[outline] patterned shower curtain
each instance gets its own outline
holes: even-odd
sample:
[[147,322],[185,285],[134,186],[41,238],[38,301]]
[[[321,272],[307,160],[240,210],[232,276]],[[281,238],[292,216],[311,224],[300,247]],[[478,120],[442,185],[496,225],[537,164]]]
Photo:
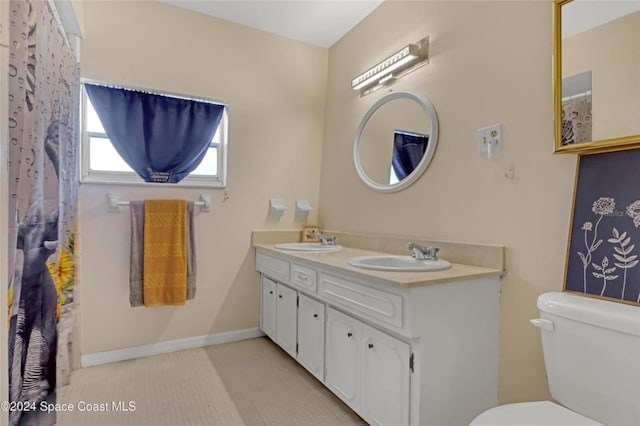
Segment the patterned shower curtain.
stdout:
[[[73,225],[75,217],[77,186],[79,68],[71,50],[66,44],[48,2],[41,0],[11,0],[10,6],[9,121],[9,259],[10,265],[9,290],[9,395],[11,400],[39,410],[42,401],[55,402],[55,387],[68,381],[72,322],[74,267],[74,242]],[[30,411],[10,412],[10,425],[42,425],[55,423],[55,413]]]
[[573,99],[569,99],[562,102],[562,144],[565,145],[592,141],[592,98],[591,94],[586,94]]

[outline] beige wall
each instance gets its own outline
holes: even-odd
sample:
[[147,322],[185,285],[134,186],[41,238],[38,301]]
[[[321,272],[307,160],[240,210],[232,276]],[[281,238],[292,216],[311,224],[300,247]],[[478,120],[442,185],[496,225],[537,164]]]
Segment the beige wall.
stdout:
[[[82,354],[91,353],[258,326],[259,309],[259,281],[254,269],[254,254],[250,246],[251,230],[258,228],[301,228],[305,221],[294,217],[294,199],[308,199],[315,208],[318,204],[321,147],[322,143],[328,51],[156,2],[134,2],[91,1],[84,4],[84,37],[81,54],[83,78],[227,100],[229,104],[228,200],[224,202],[222,190],[209,190],[213,204],[211,212],[197,214],[198,286],[196,298],[182,307],[130,308],[128,300],[130,214],[127,208],[117,215],[106,211],[106,193],[113,192],[123,199],[166,198],[177,197],[196,200],[201,189],[84,185],[80,187],[80,302],[82,321]],[[279,220],[267,216],[268,198],[285,198],[289,206],[287,213]],[[309,224],[317,222],[314,211],[308,219]]]
[[592,102],[593,140],[598,140],[631,135],[640,135],[640,12],[635,12],[593,29],[562,40],[562,73],[565,77],[592,70]]
[[85,0],[71,0],[71,2],[72,8],[76,17],[80,31],[81,34],[85,33],[84,32],[84,4]]
[[[488,2],[433,1],[415,2],[387,1],[330,49],[325,129],[320,196],[320,225],[329,229],[423,237],[433,239],[501,244],[507,247],[507,273],[502,282],[500,383],[499,398],[502,403],[548,397],[539,333],[527,320],[537,316],[536,299],[540,293],[562,289],[576,155],[552,155],[553,146],[551,65],[552,49],[552,7],[550,1]],[[394,83],[392,90],[412,90],[426,95],[434,105],[439,117],[440,138],[433,162],[421,179],[404,191],[392,194],[377,193],[364,186],[354,170],[351,152],[355,129],[362,115],[386,91],[379,91],[363,98],[349,88],[352,78],[407,43],[416,42],[428,34],[430,38],[430,64]],[[503,150],[492,160],[476,153],[476,129],[499,122],[503,124]],[[514,180],[504,178],[509,163],[516,165]]]

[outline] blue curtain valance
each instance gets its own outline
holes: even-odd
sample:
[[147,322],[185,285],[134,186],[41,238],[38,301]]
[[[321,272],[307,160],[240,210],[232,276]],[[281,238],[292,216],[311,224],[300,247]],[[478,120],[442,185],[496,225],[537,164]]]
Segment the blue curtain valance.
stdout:
[[115,149],[129,166],[147,182],[176,183],[182,180],[198,166],[204,157],[223,116],[224,105],[159,95],[126,89],[109,87],[85,83],[87,94],[99,117],[107,134]]

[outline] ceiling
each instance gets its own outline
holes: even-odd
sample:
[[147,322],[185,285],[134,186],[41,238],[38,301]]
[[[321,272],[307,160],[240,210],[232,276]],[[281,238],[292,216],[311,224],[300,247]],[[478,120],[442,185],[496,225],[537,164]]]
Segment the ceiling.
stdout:
[[598,1],[590,0],[576,0],[562,6],[562,37],[566,38],[601,25],[619,18],[628,14],[640,11],[640,0],[602,0]]
[[381,4],[383,0],[292,0],[284,1],[262,0],[237,0],[233,1],[217,0],[159,0],[166,3],[265,31],[325,48],[330,47]]

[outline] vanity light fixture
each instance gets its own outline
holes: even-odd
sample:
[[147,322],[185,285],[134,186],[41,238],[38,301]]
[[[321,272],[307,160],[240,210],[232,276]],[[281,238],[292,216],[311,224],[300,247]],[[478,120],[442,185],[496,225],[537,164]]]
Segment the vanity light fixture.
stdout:
[[361,91],[361,96],[374,90],[378,86],[382,86],[386,83],[397,79],[423,65],[428,64],[428,36],[413,44],[409,44],[361,74],[352,80],[352,89]]

